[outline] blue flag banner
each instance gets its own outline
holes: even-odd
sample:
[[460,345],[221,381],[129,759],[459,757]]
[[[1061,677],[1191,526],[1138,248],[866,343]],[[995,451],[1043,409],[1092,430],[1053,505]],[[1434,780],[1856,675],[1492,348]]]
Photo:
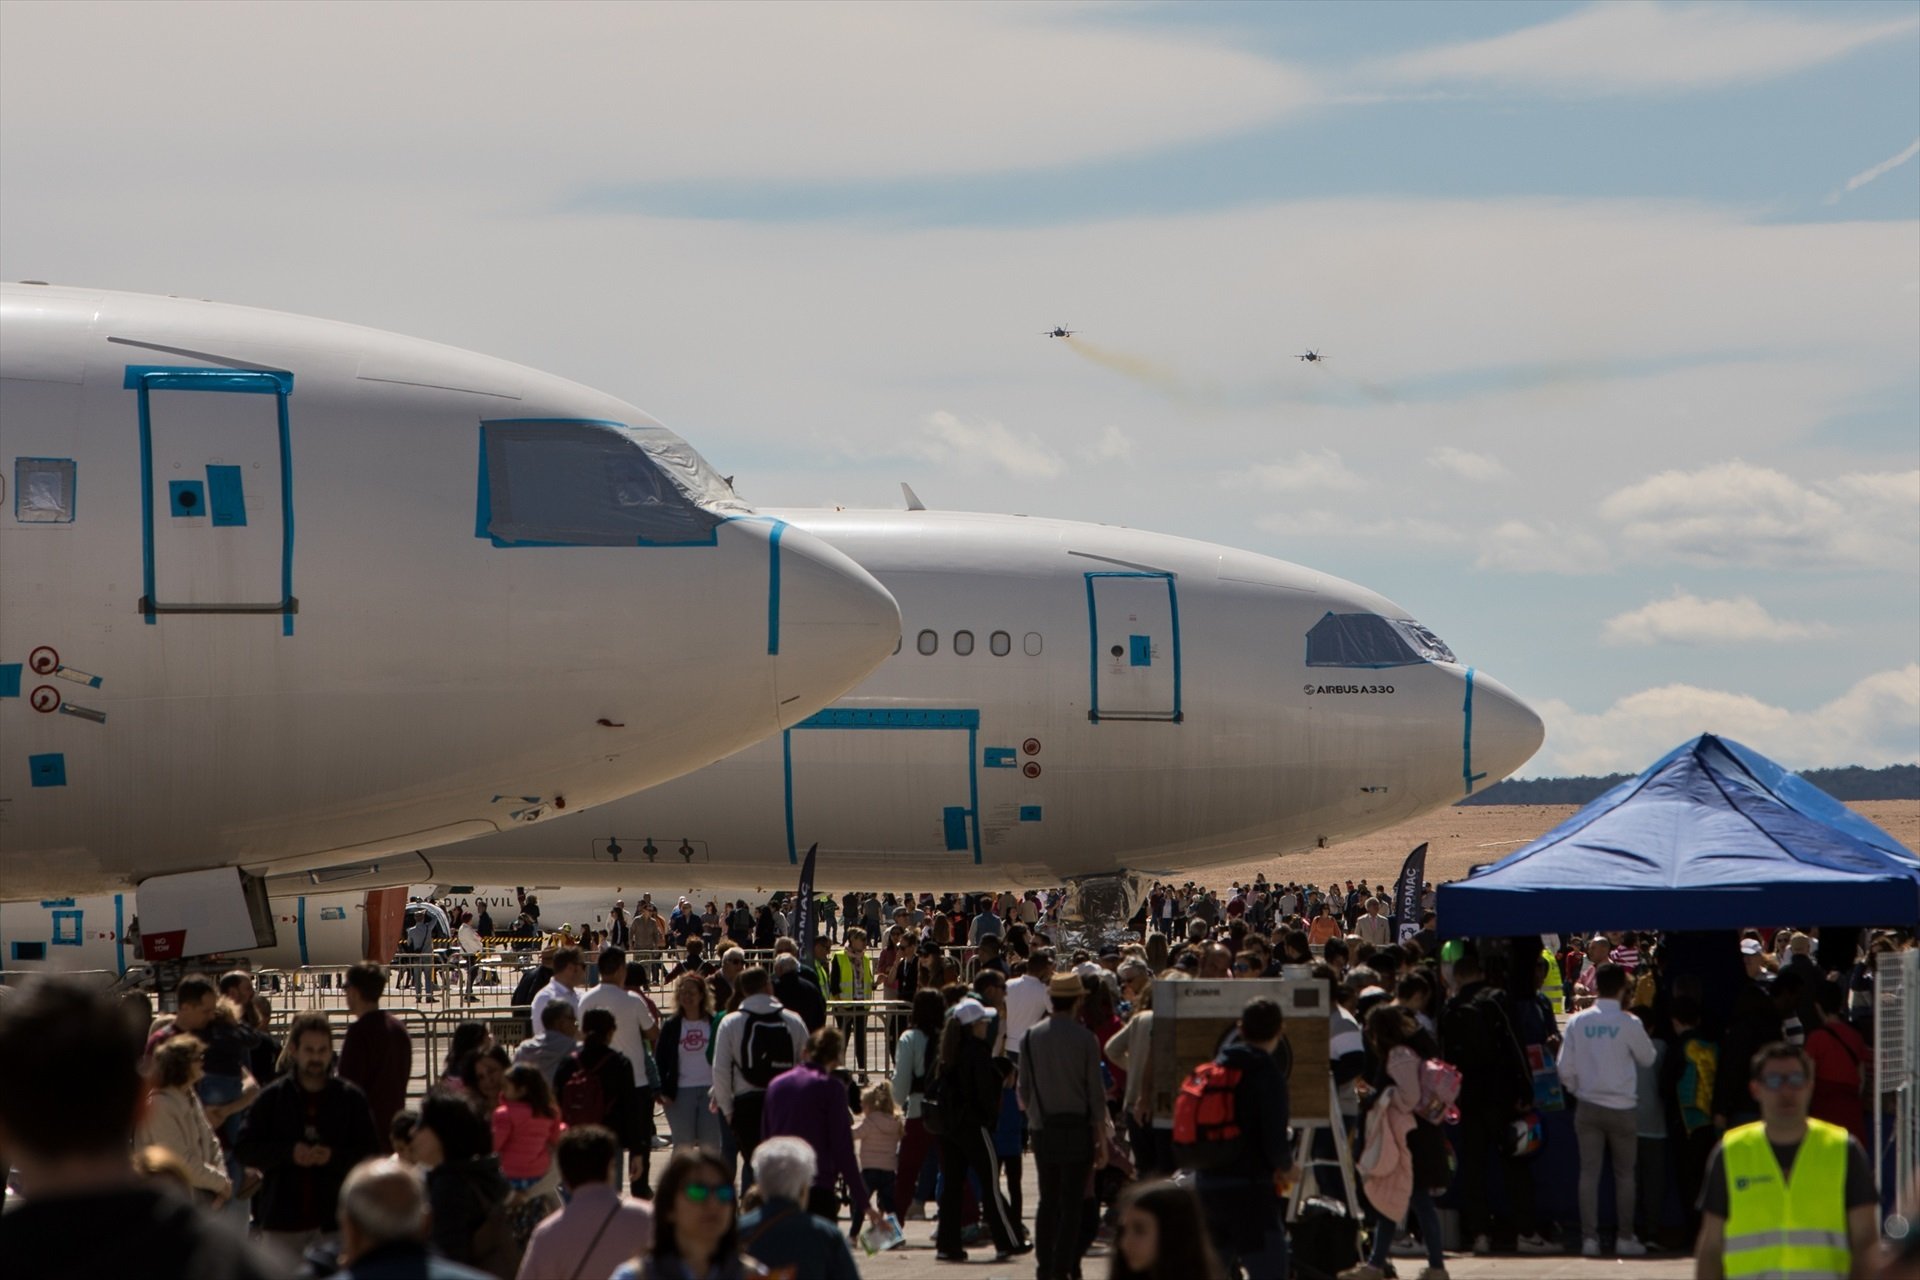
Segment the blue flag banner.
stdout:
[[1393,906],[1393,936],[1397,942],[1404,942],[1420,930],[1421,898],[1428,844],[1424,842],[1407,855],[1395,887]]
[[798,889],[798,897],[791,923],[791,931],[803,958],[810,958],[817,925],[817,910],[813,890],[817,849],[817,843],[810,847],[803,862]]

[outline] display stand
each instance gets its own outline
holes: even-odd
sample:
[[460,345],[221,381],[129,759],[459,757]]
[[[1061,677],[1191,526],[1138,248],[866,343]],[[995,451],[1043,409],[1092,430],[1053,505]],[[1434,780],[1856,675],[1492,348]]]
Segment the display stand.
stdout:
[[[1329,1104],[1326,1117],[1300,1120],[1293,1125],[1295,1144],[1294,1162],[1296,1175],[1289,1193],[1286,1216],[1288,1222],[1296,1221],[1301,1203],[1319,1192],[1319,1180],[1315,1170],[1330,1167],[1338,1169],[1342,1177],[1346,1203],[1353,1221],[1359,1224],[1363,1216],[1357,1192],[1357,1179],[1345,1126],[1340,1117],[1337,1087],[1328,1076]],[[1331,1132],[1334,1158],[1317,1157],[1312,1154],[1315,1134],[1323,1129]]]

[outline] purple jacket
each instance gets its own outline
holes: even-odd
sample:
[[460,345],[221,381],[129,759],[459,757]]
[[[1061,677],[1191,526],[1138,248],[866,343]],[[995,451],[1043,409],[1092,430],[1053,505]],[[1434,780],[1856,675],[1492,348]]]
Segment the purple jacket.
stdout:
[[814,1148],[819,1163],[813,1184],[816,1189],[831,1189],[836,1176],[844,1177],[853,1205],[864,1212],[867,1202],[867,1191],[855,1151],[846,1085],[804,1061],[775,1079],[766,1091],[761,1137],[793,1136]]

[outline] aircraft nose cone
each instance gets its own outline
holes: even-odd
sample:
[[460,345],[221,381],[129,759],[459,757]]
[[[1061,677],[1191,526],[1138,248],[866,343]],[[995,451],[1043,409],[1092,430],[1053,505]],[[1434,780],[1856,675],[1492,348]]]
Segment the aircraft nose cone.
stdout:
[[1473,672],[1466,713],[1465,739],[1468,757],[1467,768],[1475,778],[1473,789],[1480,790],[1510,775],[1530,760],[1544,741],[1544,724],[1536,712],[1502,683],[1482,673]]
[[785,728],[824,707],[859,682],[897,648],[901,624],[898,606],[888,590],[850,557],[811,535],[789,525],[778,528],[777,579],[770,581],[769,648],[774,660],[778,722]]

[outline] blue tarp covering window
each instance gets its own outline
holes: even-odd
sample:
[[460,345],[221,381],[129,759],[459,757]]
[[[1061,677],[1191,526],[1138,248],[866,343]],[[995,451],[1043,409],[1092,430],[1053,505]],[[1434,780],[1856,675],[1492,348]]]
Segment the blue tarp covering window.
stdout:
[[1375,668],[1408,665],[1425,661],[1456,662],[1453,652],[1428,629],[1410,620],[1390,619],[1374,614],[1336,614],[1329,612],[1307,633],[1307,666]]
[[679,445],[678,439],[660,431],[661,442],[650,441],[648,429],[598,422],[491,422],[483,424],[482,447],[484,469],[480,532],[505,545],[610,546],[712,544],[721,515],[693,501],[667,469],[672,461],[651,445]]

